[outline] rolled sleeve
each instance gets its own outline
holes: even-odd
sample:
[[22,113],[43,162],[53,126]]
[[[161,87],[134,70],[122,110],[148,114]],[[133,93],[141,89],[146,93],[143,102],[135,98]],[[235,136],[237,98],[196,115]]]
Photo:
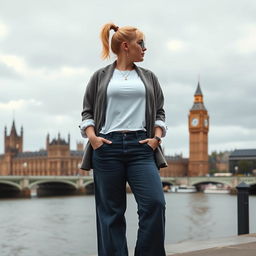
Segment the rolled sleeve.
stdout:
[[87,138],[87,136],[85,132],[85,129],[90,126],[95,126],[95,123],[93,119],[89,119],[82,121],[79,126],[82,137]]
[[166,135],[167,130],[167,126],[166,126],[165,122],[164,122],[161,120],[156,120],[155,123],[154,127],[155,126],[156,127],[160,127],[162,129],[163,133],[162,132],[162,137],[165,137]]

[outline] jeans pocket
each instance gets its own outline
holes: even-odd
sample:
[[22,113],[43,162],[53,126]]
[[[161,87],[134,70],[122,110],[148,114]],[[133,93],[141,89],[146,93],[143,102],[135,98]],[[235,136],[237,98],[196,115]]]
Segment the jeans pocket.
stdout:
[[144,143],[147,148],[152,151],[154,151],[154,150],[148,143]]
[[93,150],[96,151],[101,150],[103,147],[105,143],[103,143],[103,144],[95,149]]

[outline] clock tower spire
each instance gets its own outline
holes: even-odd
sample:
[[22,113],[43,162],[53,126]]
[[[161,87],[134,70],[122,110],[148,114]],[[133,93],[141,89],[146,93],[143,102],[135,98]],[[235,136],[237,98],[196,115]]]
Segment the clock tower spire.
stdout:
[[197,87],[194,97],[194,103],[190,111],[188,119],[189,123],[189,161],[188,176],[203,176],[208,174],[208,140],[209,122],[209,118],[208,113],[204,105],[203,99],[203,95],[201,89],[199,81]]

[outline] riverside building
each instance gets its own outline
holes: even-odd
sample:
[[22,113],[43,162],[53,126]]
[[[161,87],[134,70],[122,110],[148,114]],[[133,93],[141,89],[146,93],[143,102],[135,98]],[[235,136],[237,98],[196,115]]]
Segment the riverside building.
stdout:
[[18,134],[15,125],[15,121],[13,121],[9,136],[7,133],[7,126],[4,130],[4,154],[0,155],[0,175],[30,175],[41,176],[58,175],[89,175],[89,172],[80,170],[79,167],[83,153],[83,143],[79,142],[76,150],[70,150],[70,134],[66,142],[58,133],[58,137],[50,140],[50,135],[47,133],[46,140],[46,147],[42,150],[30,152],[31,151],[23,152],[23,127],[21,127],[20,135]]

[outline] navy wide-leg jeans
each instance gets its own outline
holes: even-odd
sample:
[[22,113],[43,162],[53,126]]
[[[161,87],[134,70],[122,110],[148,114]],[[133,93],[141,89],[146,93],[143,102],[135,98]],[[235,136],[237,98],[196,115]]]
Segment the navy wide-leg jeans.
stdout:
[[100,136],[112,141],[112,144],[104,144],[93,151],[93,157],[96,207],[97,222],[98,256],[128,256],[126,237],[126,223],[124,215],[126,210],[126,181],[130,185],[138,206],[139,226],[135,251],[135,256],[165,256],[164,242],[165,216],[165,202],[160,177],[154,159],[154,153],[151,147],[147,144],[140,144],[139,141],[146,138],[146,133],[141,131],[127,133],[113,132],[106,135],[101,134]]

